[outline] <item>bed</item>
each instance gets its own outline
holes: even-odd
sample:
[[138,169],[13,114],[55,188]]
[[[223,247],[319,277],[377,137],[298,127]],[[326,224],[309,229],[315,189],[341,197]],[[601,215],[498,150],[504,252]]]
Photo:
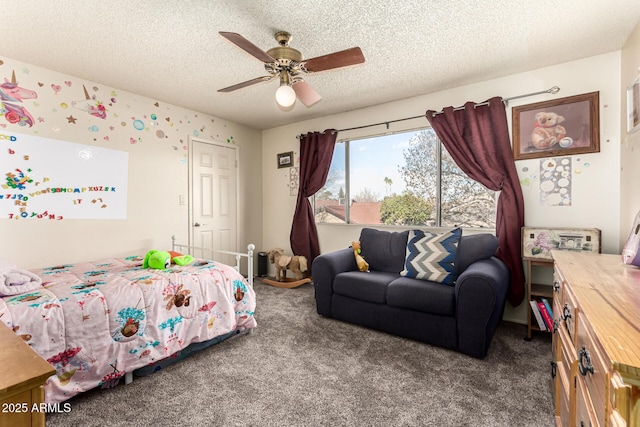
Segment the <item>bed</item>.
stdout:
[[[45,398],[47,403],[62,402],[77,394],[98,387],[107,388],[116,385],[124,377],[130,382],[136,370],[144,374],[155,370],[164,362],[177,359],[187,351],[202,348],[243,332],[250,332],[257,326],[254,314],[256,303],[253,287],[253,245],[249,245],[247,253],[221,252],[226,257],[235,257],[236,263],[234,267],[214,261],[202,255],[186,266],[172,265],[165,270],[143,268],[144,254],[85,263],[65,264],[27,271],[0,265],[0,273],[7,277],[18,275],[32,279],[21,293],[18,286],[0,286],[0,320],[57,370],[45,383]],[[207,250],[177,243],[173,237],[172,250],[184,254]],[[247,261],[247,279],[239,273],[241,260]]]

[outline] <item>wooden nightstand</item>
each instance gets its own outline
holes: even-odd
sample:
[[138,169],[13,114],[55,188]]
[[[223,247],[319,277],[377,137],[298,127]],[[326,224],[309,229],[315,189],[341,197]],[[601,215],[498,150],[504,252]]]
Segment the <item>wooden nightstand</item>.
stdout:
[[40,411],[32,411],[33,405],[39,405],[44,402],[44,391],[42,386],[47,379],[55,373],[55,369],[32,349],[19,337],[4,324],[0,322],[0,427],[45,426],[45,413]]

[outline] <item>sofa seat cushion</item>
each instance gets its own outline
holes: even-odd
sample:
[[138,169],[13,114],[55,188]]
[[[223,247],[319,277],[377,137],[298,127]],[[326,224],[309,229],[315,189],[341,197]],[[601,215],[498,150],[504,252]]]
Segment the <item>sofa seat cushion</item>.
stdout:
[[335,293],[341,295],[360,300],[365,301],[382,304],[386,303],[387,286],[399,276],[397,274],[373,271],[367,272],[351,271],[341,273],[336,275],[333,286]]
[[451,286],[443,286],[439,283],[428,281],[404,277],[399,277],[390,283],[387,290],[387,304],[394,307],[408,309],[427,313],[445,316],[455,316],[455,287]]

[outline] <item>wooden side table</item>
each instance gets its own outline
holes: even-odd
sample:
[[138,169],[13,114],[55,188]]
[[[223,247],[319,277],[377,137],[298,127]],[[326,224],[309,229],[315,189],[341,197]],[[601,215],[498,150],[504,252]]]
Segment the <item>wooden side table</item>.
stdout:
[[42,386],[47,379],[55,373],[55,369],[32,349],[18,336],[4,324],[0,322],[0,427],[11,427],[34,426],[45,427],[45,411],[32,411],[35,404],[40,409],[40,404],[44,402],[44,390]]
[[[522,255],[526,270],[526,300],[528,304],[533,300],[537,305],[542,299],[547,300],[549,307],[553,307],[553,299],[557,297],[558,289],[550,275],[548,283],[533,282],[532,273],[534,269],[546,268],[553,272],[554,261],[551,255],[551,248],[555,251],[566,251],[584,253],[599,253],[601,248],[601,231],[595,228],[547,227],[538,227],[524,226],[522,230]],[[531,340],[533,331],[549,332],[553,325],[543,327],[539,327],[532,307],[527,307],[527,334],[524,340]],[[549,313],[549,317],[553,319],[554,313]]]
[[[532,267],[543,267],[553,269],[553,260],[526,258],[524,258],[526,268],[525,277],[526,275],[527,302],[532,301],[537,301],[542,298],[546,298],[551,306],[553,306],[553,301],[554,293],[552,284],[538,283],[532,282]],[[532,339],[532,331],[536,331],[551,332],[544,329],[539,328],[532,311],[532,307],[528,307],[527,326],[527,335],[524,339],[528,341]]]

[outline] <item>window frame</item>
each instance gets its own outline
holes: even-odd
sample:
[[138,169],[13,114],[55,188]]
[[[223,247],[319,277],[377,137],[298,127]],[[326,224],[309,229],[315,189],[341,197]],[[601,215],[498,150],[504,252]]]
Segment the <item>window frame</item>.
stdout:
[[[380,226],[404,229],[412,227],[408,225],[376,224],[355,224],[350,222],[351,188],[350,159],[351,155],[350,142],[366,139],[370,139],[392,135],[403,134],[425,131],[430,131],[435,132],[431,126],[413,128],[370,134],[349,138],[337,139],[336,144],[345,144],[345,152],[344,156],[345,162],[345,198],[347,202],[345,205],[345,218],[344,222],[335,223],[327,222],[319,222],[315,221],[315,225],[365,226]],[[443,144],[441,140],[436,136],[438,143],[435,148],[436,154],[436,165],[437,169],[436,178],[436,200],[435,225],[422,225],[419,227],[430,228],[451,228],[451,226],[442,226],[442,166]],[[464,227],[465,230],[495,230],[495,227]],[[308,198],[315,216],[315,210],[316,206],[315,199],[316,193]],[[497,204],[500,191],[494,191],[494,199]]]

